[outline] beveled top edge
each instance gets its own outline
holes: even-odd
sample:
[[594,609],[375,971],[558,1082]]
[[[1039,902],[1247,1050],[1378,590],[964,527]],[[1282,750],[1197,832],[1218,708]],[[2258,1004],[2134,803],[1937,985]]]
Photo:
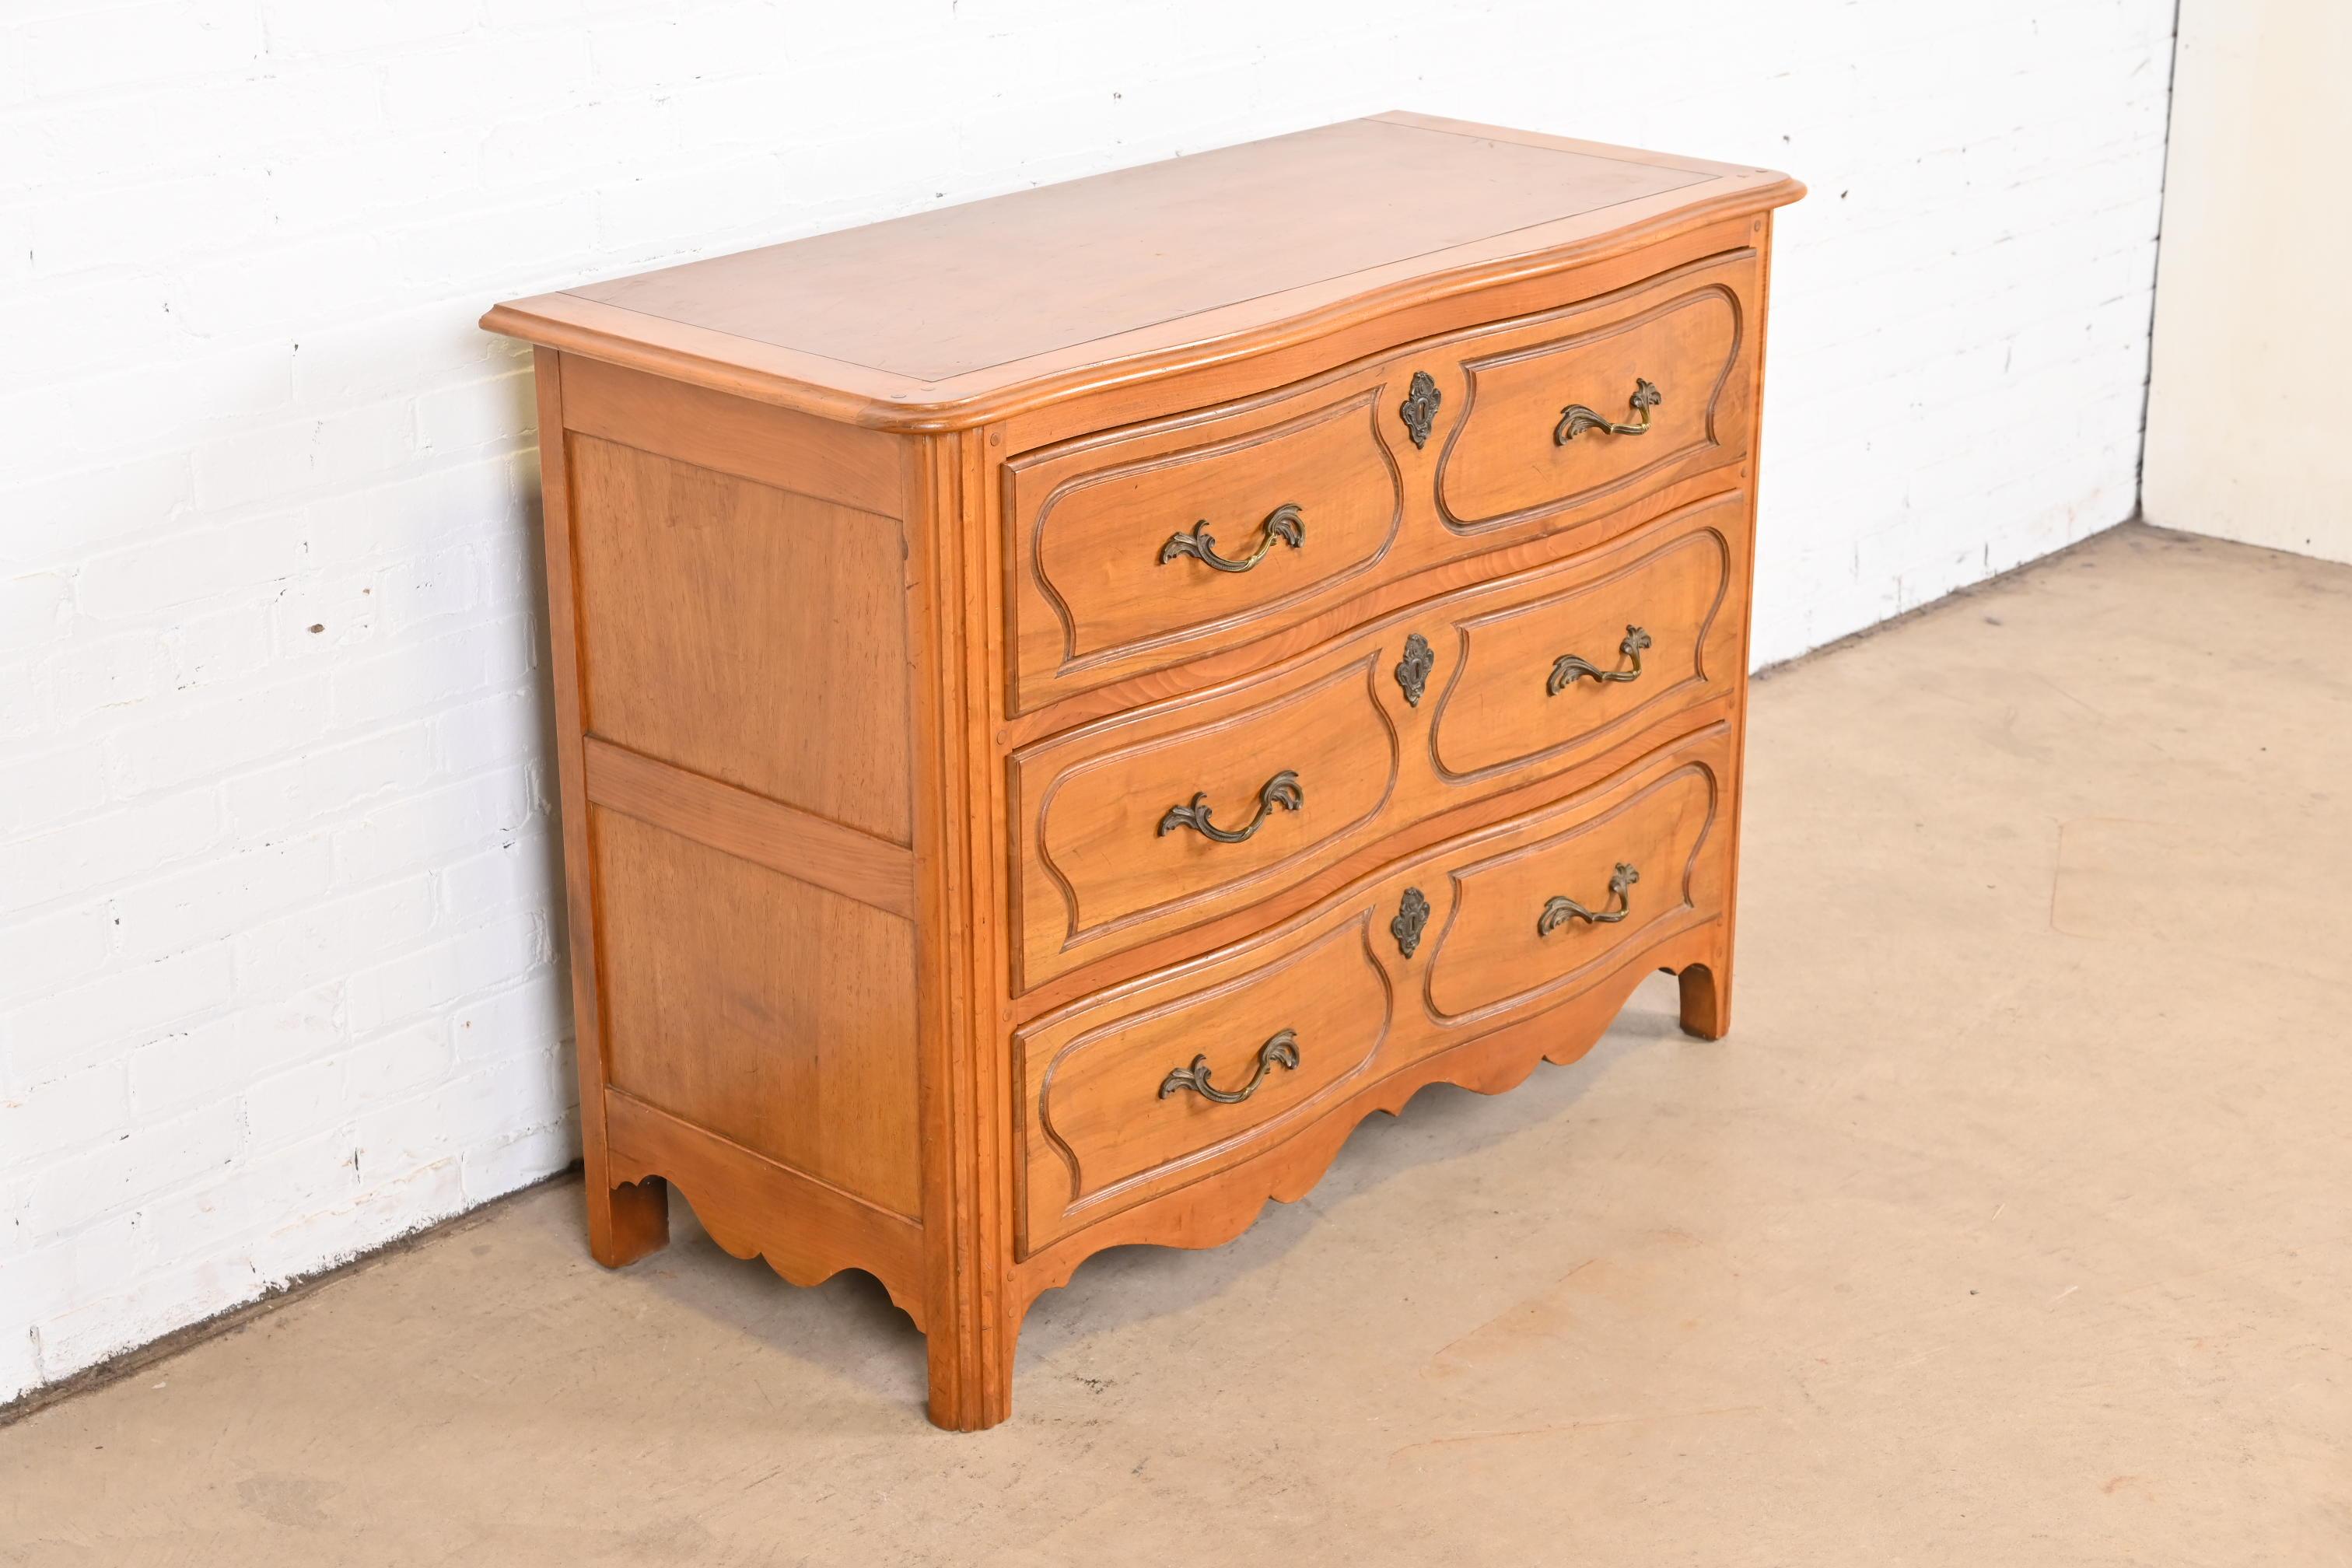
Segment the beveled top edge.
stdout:
[[908,434],[965,429],[1048,403],[1258,354],[1414,304],[1602,259],[1686,230],[1792,203],[1806,194],[1802,184],[1777,172],[1395,111],[1371,120],[1672,168],[1703,176],[1669,191],[1204,310],[935,380],[898,374],[561,291],[499,304],[480,319],[483,329],[735,395],[864,426]]

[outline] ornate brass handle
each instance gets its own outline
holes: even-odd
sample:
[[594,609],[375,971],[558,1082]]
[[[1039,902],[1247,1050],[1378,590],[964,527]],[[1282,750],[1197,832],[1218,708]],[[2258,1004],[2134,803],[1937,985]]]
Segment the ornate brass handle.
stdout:
[[1181,1089],[1189,1089],[1213,1101],[1226,1105],[1245,1100],[1258,1089],[1271,1068],[1277,1066],[1294,1071],[1299,1067],[1299,1055],[1294,1030],[1285,1028],[1267,1039],[1260,1048],[1256,1068],[1249,1081],[1237,1090],[1223,1090],[1212,1086],[1208,1057],[1198,1054],[1189,1068],[1171,1069],[1160,1087],[1159,1097],[1164,1100]]
[[1278,540],[1295,549],[1303,546],[1303,518],[1299,506],[1286,502],[1268,514],[1262,524],[1263,535],[1255,549],[1246,557],[1235,561],[1215,553],[1205,519],[1196,523],[1192,530],[1180,531],[1171,537],[1160,552],[1159,562],[1163,565],[1186,555],[1201,560],[1219,573],[1244,573],[1258,563]]
[[1629,863],[1617,863],[1609,886],[1610,897],[1619,907],[1595,910],[1564,896],[1555,896],[1548,901],[1538,921],[1538,931],[1540,939],[1573,919],[1594,924],[1611,924],[1624,921],[1630,912],[1630,888],[1640,879],[1638,870]]
[[1303,807],[1303,792],[1296,771],[1285,769],[1269,779],[1260,789],[1256,814],[1246,826],[1234,831],[1213,826],[1205,793],[1196,793],[1189,805],[1170,807],[1158,825],[1157,836],[1163,837],[1177,828],[1189,826],[1218,843],[1237,843],[1251,837],[1276,807],[1296,812]]
[[1633,423],[1613,423],[1586,405],[1573,403],[1563,409],[1554,433],[1555,445],[1564,445],[1587,429],[1598,429],[1612,435],[1635,436],[1645,434],[1650,425],[1650,411],[1663,401],[1663,395],[1650,380],[1637,377],[1636,387],[1629,401],[1639,418]]
[[1563,655],[1554,662],[1548,682],[1548,695],[1555,696],[1579,679],[1589,677],[1597,683],[1630,682],[1638,679],[1642,672],[1641,653],[1652,646],[1652,637],[1643,627],[1628,625],[1626,637],[1620,646],[1620,655],[1631,659],[1631,669],[1604,670],[1576,655]]

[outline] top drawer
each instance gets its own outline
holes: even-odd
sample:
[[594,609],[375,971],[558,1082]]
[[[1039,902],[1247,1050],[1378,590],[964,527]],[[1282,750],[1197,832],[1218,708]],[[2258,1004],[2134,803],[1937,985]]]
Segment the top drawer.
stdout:
[[1564,331],[1518,332],[1463,357],[1464,417],[1454,428],[1437,465],[1436,493],[1440,514],[1454,529],[1498,526],[1570,502],[1591,501],[1636,488],[1647,478],[1717,444],[1722,392],[1738,357],[1742,324],[1738,296],[1719,282],[1644,290],[1645,307],[1623,320],[1615,313]]
[[1633,500],[1747,455],[1756,357],[1744,304],[1760,287],[1757,253],[1743,249],[1711,258],[1576,305],[1433,340],[1281,392],[1044,447],[1006,463],[1004,504],[1013,568],[1008,602],[1014,711],[1240,645],[1329,613],[1334,632],[1421,595],[1413,576],[1432,565],[1587,523]]

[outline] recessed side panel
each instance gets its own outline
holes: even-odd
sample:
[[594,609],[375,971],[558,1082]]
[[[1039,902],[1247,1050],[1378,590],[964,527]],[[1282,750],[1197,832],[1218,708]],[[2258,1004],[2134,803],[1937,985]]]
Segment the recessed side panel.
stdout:
[[634,751],[902,845],[912,841],[903,540],[896,520],[575,430],[569,437],[587,731]]
[[[567,362],[564,446],[583,724],[583,750],[604,1082],[613,1093],[683,1124],[664,1151],[715,1137],[744,1152],[696,1169],[756,1171],[763,1160],[897,1216],[920,1214],[909,665],[901,444],[891,438],[586,362]],[[822,1215],[793,1209],[745,1235],[824,1230]],[[699,1207],[743,1206],[751,1194],[688,1191]],[[635,1149],[658,1175],[660,1150]]]
[[614,1088],[753,1152],[904,1215],[919,1214],[914,927],[907,919],[603,807],[592,808],[592,850],[599,897],[598,953],[608,1079]]

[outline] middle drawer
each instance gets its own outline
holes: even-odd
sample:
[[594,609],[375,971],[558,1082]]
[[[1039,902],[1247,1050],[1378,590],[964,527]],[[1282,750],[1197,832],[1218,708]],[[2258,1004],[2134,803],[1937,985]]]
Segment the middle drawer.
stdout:
[[1102,721],[1019,750],[1011,758],[1013,900],[1021,991],[1109,955],[1291,892],[1343,861],[1367,870],[1393,835],[1460,806],[1565,772],[1646,725],[1668,722],[1730,690],[1746,635],[1733,585],[1745,580],[1747,497],[1733,491],[1675,511],[1593,553],[1469,588],[1370,626],[1286,668]]

